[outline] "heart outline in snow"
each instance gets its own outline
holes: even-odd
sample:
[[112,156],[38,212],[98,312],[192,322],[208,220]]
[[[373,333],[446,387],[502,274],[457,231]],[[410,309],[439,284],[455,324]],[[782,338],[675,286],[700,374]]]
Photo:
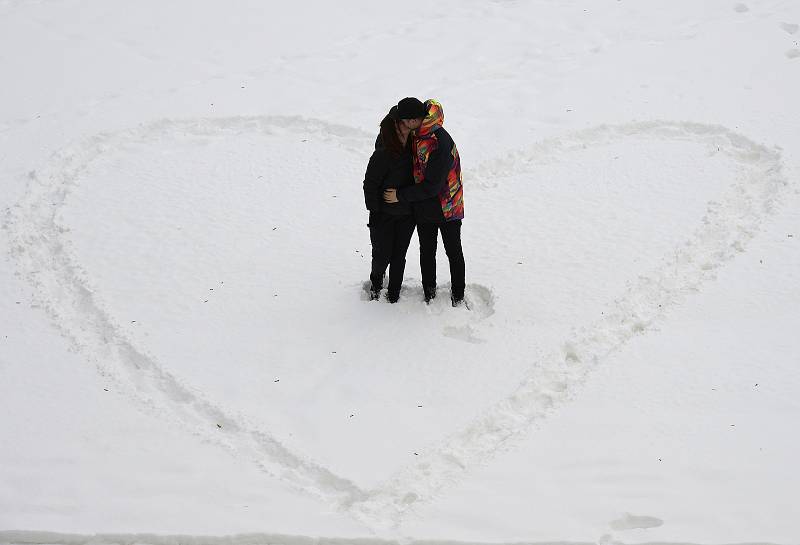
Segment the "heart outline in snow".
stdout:
[[296,488],[344,510],[372,529],[397,527],[413,506],[435,496],[439,491],[507,447],[568,395],[596,363],[622,347],[630,338],[651,328],[669,309],[714,276],[714,271],[741,251],[758,230],[762,220],[770,214],[787,182],[783,176],[780,151],[763,146],[721,126],[684,122],[656,121],[600,126],[549,139],[481,165],[464,175],[474,188],[486,184],[482,180],[522,172],[541,157],[631,139],[654,138],[712,145],[736,164],[741,174],[722,199],[709,206],[702,223],[684,244],[680,245],[659,269],[640,276],[606,311],[603,319],[572,334],[557,351],[537,362],[536,373],[523,376],[517,389],[465,427],[420,454],[414,464],[401,468],[375,489],[365,490],[308,458],[291,451],[270,434],[228,414],[164,370],[153,357],[129,340],[86,285],[81,266],[70,257],[56,218],[58,210],[89,164],[109,149],[144,138],[186,134],[217,137],[249,131],[269,132],[276,128],[336,142],[348,151],[361,151],[374,135],[349,127],[301,117],[257,116],[207,119],[165,120],[118,132],[102,134],[56,152],[42,171],[30,173],[27,193],[9,212],[3,226],[11,237],[11,251],[23,276],[35,287],[36,298],[65,337],[106,375],[126,387],[136,402],[152,410],[164,409],[177,423],[243,457],[253,459],[262,470]]

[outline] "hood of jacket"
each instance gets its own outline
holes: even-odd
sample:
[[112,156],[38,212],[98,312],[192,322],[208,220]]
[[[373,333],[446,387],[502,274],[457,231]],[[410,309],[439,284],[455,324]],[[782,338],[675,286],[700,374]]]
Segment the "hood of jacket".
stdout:
[[426,137],[443,126],[444,116],[442,105],[437,101],[433,99],[428,99],[425,103],[428,107],[428,115],[423,120],[418,131],[418,137]]

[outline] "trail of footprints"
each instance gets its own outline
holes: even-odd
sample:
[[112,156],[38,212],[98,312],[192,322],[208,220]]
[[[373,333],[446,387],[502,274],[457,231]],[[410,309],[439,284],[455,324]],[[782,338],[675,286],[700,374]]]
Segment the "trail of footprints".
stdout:
[[[543,418],[554,405],[568,398],[569,392],[598,362],[625,344],[633,336],[646,331],[672,306],[713,276],[714,270],[741,250],[773,207],[786,182],[781,171],[781,155],[723,127],[699,124],[657,121],[613,126],[600,126],[536,144],[484,164],[464,175],[476,192],[487,186],[487,181],[507,173],[524,173],[531,164],[581,149],[629,139],[687,140],[717,148],[741,169],[742,176],[733,183],[729,192],[714,205],[687,241],[666,258],[664,269],[640,275],[629,291],[610,304],[605,320],[580,328],[549,356],[533,363],[517,389],[504,400],[477,417],[472,423],[422,452],[416,462],[397,471],[374,490],[364,490],[300,453],[292,452],[266,430],[259,429],[241,415],[231,415],[166,371],[145,349],[134,345],[89,289],[80,263],[76,263],[56,218],[71,189],[79,183],[83,170],[105,151],[134,142],[150,142],[165,135],[175,138],[188,135],[223,138],[253,130],[271,134],[274,128],[337,142],[345,153],[363,153],[374,135],[313,119],[262,116],[171,121],[167,120],[112,134],[101,134],[57,152],[48,166],[32,174],[24,200],[10,210],[3,226],[10,234],[12,253],[22,274],[34,287],[41,305],[67,338],[105,373],[116,376],[136,402],[159,415],[168,415],[175,421],[227,449],[242,459],[249,459],[275,478],[346,512],[371,527],[397,527],[416,503],[429,500],[525,433],[536,419]],[[475,325],[494,314],[494,293],[484,286],[470,285],[467,291],[474,315],[470,323],[444,330],[445,335],[466,342],[482,342]]]

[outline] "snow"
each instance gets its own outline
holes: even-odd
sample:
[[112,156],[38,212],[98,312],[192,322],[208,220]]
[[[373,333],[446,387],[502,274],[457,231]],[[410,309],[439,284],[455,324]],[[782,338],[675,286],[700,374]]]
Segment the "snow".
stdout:
[[[789,1],[436,2],[392,6],[366,2],[269,4],[157,3],[45,2],[0,0],[0,174],[4,215],[0,254],[0,409],[8,416],[0,425],[0,543],[316,543],[358,539],[368,543],[479,542],[672,543],[797,543],[798,440],[800,339],[798,141],[800,5]],[[449,306],[446,257],[439,255],[440,298],[423,305],[413,241],[400,303],[370,302],[363,295],[370,250],[360,185],[379,120],[391,104],[406,95],[440,100],[464,166],[466,216],[463,227],[469,309]]]

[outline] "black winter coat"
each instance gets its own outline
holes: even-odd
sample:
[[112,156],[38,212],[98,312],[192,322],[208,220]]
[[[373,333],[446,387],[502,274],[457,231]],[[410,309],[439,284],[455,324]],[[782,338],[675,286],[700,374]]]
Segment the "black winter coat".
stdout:
[[401,204],[410,203],[417,223],[443,223],[445,219],[438,195],[445,186],[448,174],[453,165],[453,158],[452,151],[455,143],[445,129],[440,127],[432,133],[438,138],[438,146],[431,154],[426,164],[423,182],[398,191],[398,198]]
[[363,185],[366,208],[371,212],[379,212],[394,215],[408,215],[412,214],[411,204],[407,202],[387,203],[383,201],[383,190],[392,188],[397,189],[414,185],[412,158],[410,146],[406,147],[401,155],[391,152],[384,147],[380,134],[376,141],[375,150],[370,158],[366,171]]

